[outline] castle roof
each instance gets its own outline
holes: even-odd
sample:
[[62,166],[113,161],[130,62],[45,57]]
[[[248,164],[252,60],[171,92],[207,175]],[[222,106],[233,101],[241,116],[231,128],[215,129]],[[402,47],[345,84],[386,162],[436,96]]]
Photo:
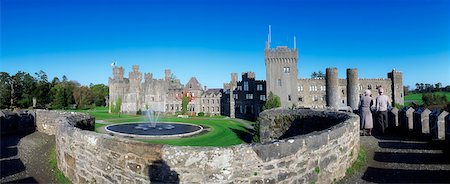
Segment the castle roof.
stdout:
[[211,88],[213,89],[209,89],[204,92],[209,95],[210,94],[218,94],[222,91],[221,90],[220,88]]
[[192,90],[202,90],[201,86],[197,79],[195,77],[191,77],[191,78],[187,84],[185,86],[187,89]]

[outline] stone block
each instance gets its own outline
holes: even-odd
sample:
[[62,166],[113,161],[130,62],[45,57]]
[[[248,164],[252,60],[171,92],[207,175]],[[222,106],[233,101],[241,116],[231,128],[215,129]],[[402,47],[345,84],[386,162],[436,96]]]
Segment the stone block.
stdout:
[[308,134],[308,137],[305,137],[305,143],[306,149],[311,150],[316,150],[322,147],[323,146],[328,144],[328,134],[325,132],[321,132],[323,133],[316,133]]
[[390,125],[388,126],[395,127],[399,127],[399,118],[398,120],[399,116],[399,111],[396,107],[392,108],[390,112],[388,113],[389,119],[389,123]]

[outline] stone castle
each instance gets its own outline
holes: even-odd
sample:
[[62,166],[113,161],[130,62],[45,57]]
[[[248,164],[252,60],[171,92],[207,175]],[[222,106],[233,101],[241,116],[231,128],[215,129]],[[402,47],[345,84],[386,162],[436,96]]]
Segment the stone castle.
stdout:
[[338,110],[354,110],[358,108],[359,99],[366,89],[371,90],[374,99],[378,96],[377,89],[382,86],[385,90],[385,94],[391,98],[392,105],[404,103],[403,80],[402,73],[394,69],[387,74],[387,78],[371,79],[358,78],[358,69],[347,69],[345,79],[338,79],[338,68],[326,68],[326,78],[298,79],[298,51],[296,47],[294,37],[294,49],[286,46],[278,46],[272,49],[270,45],[271,39],[269,27],[269,34],[264,52],[266,71],[266,80],[255,80],[254,72],[244,72],[242,81],[238,81],[237,73],[231,73],[231,81],[224,84],[224,89],[212,89],[202,88],[197,79],[193,76],[186,85],[181,84],[179,80],[174,78],[170,70],[165,70],[165,79],[154,79],[152,73],[144,73],[144,82],[138,66],[134,65],[132,70],[129,74],[129,78],[124,78],[124,69],[120,67],[113,67],[113,78],[109,78],[110,107],[115,104],[118,99],[122,100],[121,112],[133,114],[149,108],[160,112],[175,113],[181,110],[182,96],[188,96],[190,100],[188,110],[192,115],[201,112],[210,115],[224,115],[234,118],[235,117],[254,120],[262,110],[263,105],[270,92],[280,97],[282,107],[287,108],[295,107],[318,108],[328,107]]
[[192,77],[186,85],[181,84],[179,80],[174,78],[170,70],[166,69],[164,79],[154,79],[152,73],[144,73],[144,81],[142,81],[142,74],[139,70],[139,66],[133,64],[132,70],[129,74],[129,78],[124,77],[124,67],[113,67],[113,78],[109,78],[109,99],[110,113],[111,111],[111,107],[120,99],[122,103],[121,106],[121,112],[129,114],[134,114],[149,109],[156,111],[170,113],[175,113],[181,111],[182,101],[183,96],[189,97],[188,112],[191,114],[195,114],[201,112],[211,115],[220,115],[220,100],[221,94],[220,89],[207,89],[206,86],[202,89],[201,85],[195,77]]
[[289,48],[286,46],[279,46],[275,48],[270,48],[271,35],[270,37],[270,30],[264,53],[265,57],[267,91],[267,95],[271,92],[280,97],[281,103],[283,107],[302,107],[319,108],[330,107],[336,109],[346,109],[350,107],[354,110],[358,108],[359,98],[364,92],[367,89],[371,90],[374,100],[378,94],[377,89],[382,86],[385,90],[385,94],[391,98],[392,104],[404,104],[403,82],[402,73],[394,69],[387,74],[387,78],[373,79],[364,79],[358,78],[358,69],[347,69],[347,75],[346,79],[338,79],[338,68],[326,68],[326,78],[302,79],[298,79],[298,52],[296,46],[294,37],[294,48]]

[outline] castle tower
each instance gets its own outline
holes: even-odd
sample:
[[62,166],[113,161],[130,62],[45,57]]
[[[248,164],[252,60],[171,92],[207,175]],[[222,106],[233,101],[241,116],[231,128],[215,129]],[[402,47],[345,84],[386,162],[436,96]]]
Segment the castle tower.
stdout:
[[339,105],[339,88],[338,69],[336,68],[327,68],[326,71],[326,98],[327,106],[331,107],[334,109],[338,109]]
[[114,67],[113,70],[113,79],[116,80],[123,80],[124,76],[124,68],[122,67]]
[[353,110],[357,110],[358,108],[359,99],[358,88],[359,84],[358,73],[358,69],[354,68],[352,69],[347,69],[347,105],[351,107]]
[[392,106],[396,105],[394,104],[399,104],[403,105],[404,104],[404,100],[403,81],[402,72],[398,71],[397,72],[394,68],[391,73],[390,71],[388,74],[388,78],[391,79],[392,83],[391,87],[392,93],[392,97],[391,97],[393,101]]
[[113,75],[112,79],[111,76],[108,81],[109,91],[109,98],[108,96],[109,102],[108,101],[109,109],[109,113],[111,113],[111,107],[116,104],[116,100],[120,99],[124,101],[124,94],[128,92],[129,88],[129,80],[126,78],[124,78],[124,68],[122,67],[113,67],[112,71]]
[[170,69],[166,69],[165,72],[165,80],[168,81],[171,79],[171,70]]
[[297,48],[289,48],[286,46],[279,46],[274,49],[270,48],[271,34],[270,36],[271,31],[269,26],[269,34],[267,42],[266,41],[265,55],[266,77],[267,95],[271,92],[279,97],[280,97],[282,107],[291,107],[295,104],[297,104],[298,98],[297,89],[298,71],[297,67],[298,59],[298,53]]
[[231,73],[230,90],[230,118],[235,118],[235,100],[233,92],[234,92],[234,89],[237,85],[238,78],[237,77],[237,73]]

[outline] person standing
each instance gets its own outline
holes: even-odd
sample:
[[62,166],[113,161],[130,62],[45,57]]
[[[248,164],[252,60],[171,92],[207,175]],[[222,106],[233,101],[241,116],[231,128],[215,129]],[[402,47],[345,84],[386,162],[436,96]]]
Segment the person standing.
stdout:
[[366,130],[368,130],[368,135],[371,135],[371,133],[373,126],[373,120],[371,110],[372,104],[373,106],[373,101],[371,97],[370,98],[371,92],[370,90],[366,90],[364,94],[365,95],[360,98],[359,108],[360,116],[360,128],[361,128],[363,132],[362,135],[364,135],[366,134]]
[[390,104],[388,98],[384,93],[384,89],[380,87],[378,90],[379,95],[376,99],[376,104],[377,118],[377,122],[380,128],[380,132],[383,134],[384,134],[386,129],[388,126],[388,111],[387,113],[388,107]]

